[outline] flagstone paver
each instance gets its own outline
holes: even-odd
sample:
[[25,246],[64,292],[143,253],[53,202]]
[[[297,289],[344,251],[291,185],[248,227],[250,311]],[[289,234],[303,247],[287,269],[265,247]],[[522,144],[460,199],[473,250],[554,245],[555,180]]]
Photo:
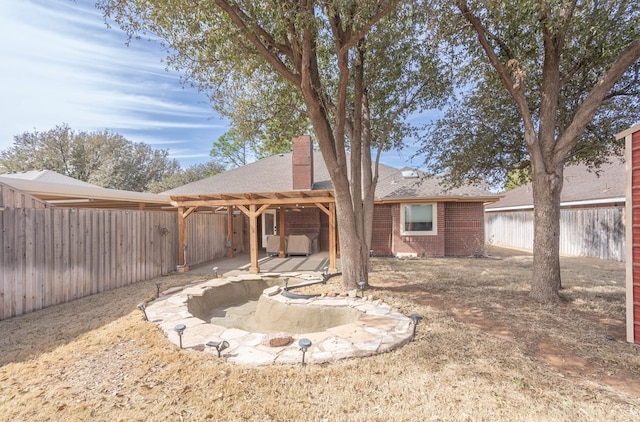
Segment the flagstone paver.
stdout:
[[[302,352],[298,343],[301,338],[308,338],[313,343],[305,353],[305,363],[323,363],[345,358],[362,357],[390,351],[411,341],[413,330],[412,320],[384,303],[372,302],[359,297],[331,298],[316,297],[307,299],[291,299],[280,294],[270,295],[263,293],[268,299],[287,304],[295,304],[313,307],[346,307],[355,309],[362,314],[353,322],[328,328],[324,331],[300,334],[291,334],[294,340],[289,346],[271,347],[264,344],[268,334],[244,331],[238,328],[229,328],[208,323],[194,316],[187,310],[190,297],[202,296],[210,289],[215,289],[231,283],[250,283],[262,280],[265,277],[291,277],[306,283],[322,280],[322,273],[293,273],[281,274],[239,274],[229,277],[209,280],[196,285],[191,285],[180,291],[174,290],[147,304],[146,311],[149,321],[155,323],[163,330],[169,341],[179,346],[180,338],[174,329],[177,324],[183,324],[187,327],[182,335],[182,346],[186,349],[203,350],[217,356],[217,352],[214,348],[205,346],[208,341],[228,341],[229,347],[221,352],[221,357],[237,364],[258,366],[275,363],[286,364],[300,363],[302,359]],[[293,285],[293,279],[289,285]]]

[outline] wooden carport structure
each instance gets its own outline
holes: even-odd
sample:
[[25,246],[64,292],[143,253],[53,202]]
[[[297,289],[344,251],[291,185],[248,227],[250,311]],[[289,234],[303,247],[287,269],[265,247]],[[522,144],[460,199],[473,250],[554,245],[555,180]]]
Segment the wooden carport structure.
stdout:
[[208,209],[215,210],[221,207],[226,208],[228,225],[227,238],[228,256],[233,256],[233,220],[232,215],[234,208],[239,210],[248,217],[250,225],[250,272],[259,274],[260,270],[258,263],[258,225],[257,220],[266,209],[280,209],[279,217],[280,237],[280,256],[284,258],[285,244],[285,209],[309,206],[316,206],[329,217],[329,272],[336,272],[337,240],[335,201],[334,192],[330,190],[305,190],[303,191],[212,194],[184,195],[171,195],[171,204],[178,208],[179,265],[185,266],[185,253],[188,243],[186,228],[186,220],[196,209]]

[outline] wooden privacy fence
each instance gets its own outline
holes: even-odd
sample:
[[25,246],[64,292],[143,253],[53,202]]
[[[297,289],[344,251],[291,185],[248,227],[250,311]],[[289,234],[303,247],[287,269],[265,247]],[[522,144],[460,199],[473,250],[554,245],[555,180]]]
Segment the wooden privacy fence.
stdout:
[[[0,245],[2,252],[0,259],[0,320],[8,318],[86,296],[121,287],[175,271],[178,260],[178,243],[177,214],[169,212],[60,208],[4,208],[0,212]],[[197,213],[186,223],[190,234],[189,241],[190,265],[225,256],[225,216]]]
[[[199,212],[195,211],[186,219],[187,241],[187,246],[186,265],[195,265],[225,256],[227,251],[226,245],[227,227],[226,214],[217,214],[209,212]],[[234,218],[234,241],[235,247],[242,251],[242,242],[243,218]],[[178,244],[176,239],[176,250]]]
[[[624,207],[596,207],[592,208],[573,208],[561,209],[560,224],[560,254],[572,256],[588,256],[611,260],[626,261],[625,241]],[[485,219],[485,231],[487,241],[493,244],[523,249],[533,250],[533,210],[513,211],[486,212]]]

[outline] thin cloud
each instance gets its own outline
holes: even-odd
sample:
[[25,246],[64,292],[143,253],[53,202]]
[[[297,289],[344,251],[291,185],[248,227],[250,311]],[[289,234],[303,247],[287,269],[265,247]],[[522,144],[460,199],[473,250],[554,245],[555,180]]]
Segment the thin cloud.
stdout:
[[[182,87],[178,73],[166,71],[162,58],[166,56],[159,45],[144,41],[134,42],[127,48],[125,34],[116,28],[108,29],[100,13],[90,5],[61,0],[33,1],[0,2],[0,53],[4,60],[0,68],[0,80],[5,81],[0,86],[0,113],[2,117],[0,128],[0,149],[5,149],[11,145],[14,136],[33,130],[45,131],[65,122],[74,130],[97,130],[108,129],[122,135],[135,142],[144,142],[152,145],[168,145],[172,157],[203,157],[203,150],[208,154],[212,141],[224,133],[227,124],[216,117],[205,96],[188,87]],[[172,145],[181,146],[174,153]]]

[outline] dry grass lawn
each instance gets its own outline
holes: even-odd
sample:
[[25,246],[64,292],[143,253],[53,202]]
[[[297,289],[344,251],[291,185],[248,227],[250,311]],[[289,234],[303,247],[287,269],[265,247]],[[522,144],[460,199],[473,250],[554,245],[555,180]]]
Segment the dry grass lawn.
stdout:
[[[369,292],[408,314],[418,312],[424,316],[415,341],[393,352],[362,359],[345,360],[327,365],[242,367],[215,358],[212,354],[176,348],[152,323],[144,321],[135,304],[154,297],[156,279],[0,322],[0,421],[143,421],[270,420],[429,421],[565,421],[640,420],[640,349],[624,341],[624,267],[622,263],[581,258],[562,258],[564,303],[555,307],[534,304],[527,297],[532,258],[519,252],[494,249],[490,258],[400,260],[388,258],[373,258]],[[162,277],[162,289],[187,284],[195,278],[187,274]]]

